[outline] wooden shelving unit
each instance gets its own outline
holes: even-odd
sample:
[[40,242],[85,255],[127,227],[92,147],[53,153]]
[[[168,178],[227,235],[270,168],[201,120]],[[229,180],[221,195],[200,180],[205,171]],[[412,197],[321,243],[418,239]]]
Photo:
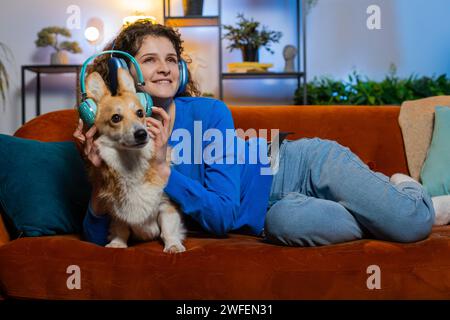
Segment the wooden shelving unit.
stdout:
[[220,25],[218,16],[192,16],[188,17],[174,17],[166,18],[165,21],[165,25],[173,27],[189,27],[218,26]]
[[163,0],[164,20],[165,25],[173,27],[218,27],[219,66],[219,96],[222,101],[224,96],[223,84],[224,80],[255,79],[297,79],[297,87],[303,86],[303,104],[307,104],[307,95],[306,80],[306,37],[305,8],[305,4],[303,0],[296,0],[296,9],[297,47],[301,49],[297,57],[297,64],[298,72],[288,72],[290,73],[280,72],[242,73],[231,73],[223,71],[222,46],[222,22],[221,24],[222,1],[218,0],[218,16],[171,16],[170,11],[170,0]]

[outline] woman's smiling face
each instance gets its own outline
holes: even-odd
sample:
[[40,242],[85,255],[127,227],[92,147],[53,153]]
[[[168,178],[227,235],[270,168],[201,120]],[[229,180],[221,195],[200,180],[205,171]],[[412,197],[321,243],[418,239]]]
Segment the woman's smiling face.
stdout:
[[[179,84],[179,74],[177,54],[173,45],[169,39],[161,37],[148,36],[144,38],[141,46],[135,57],[139,64],[144,77],[145,85],[142,89],[152,96],[160,98],[173,98],[177,91]],[[133,69],[133,73],[135,76],[135,70]]]

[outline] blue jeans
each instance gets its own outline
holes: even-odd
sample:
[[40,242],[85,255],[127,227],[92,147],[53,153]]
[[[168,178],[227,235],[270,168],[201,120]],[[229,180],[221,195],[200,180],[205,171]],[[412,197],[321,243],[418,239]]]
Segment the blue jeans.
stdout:
[[395,185],[391,184],[387,176],[370,170],[350,149],[332,141],[317,138],[305,139],[291,141],[285,140],[280,146],[279,153],[280,159],[278,172],[274,175],[269,202],[269,209],[266,216],[264,235],[265,240],[273,243],[294,246],[315,246],[332,244],[365,238],[374,238],[382,240],[401,242],[414,242],[425,238],[430,234],[435,214],[431,199],[419,183],[405,182]]

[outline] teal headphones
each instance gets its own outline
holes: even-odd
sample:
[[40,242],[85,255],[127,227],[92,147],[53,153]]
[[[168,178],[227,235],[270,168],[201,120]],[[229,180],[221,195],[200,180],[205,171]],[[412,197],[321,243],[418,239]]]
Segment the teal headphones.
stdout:
[[[145,85],[144,78],[138,62],[137,62],[133,56],[126,52],[117,50],[107,50],[90,56],[83,64],[80,73],[80,85],[82,102],[78,108],[79,114],[85,125],[89,128],[94,124],[97,111],[97,106],[94,100],[90,98],[87,98],[85,83],[86,71],[88,64],[97,57],[104,54],[111,54],[111,57],[108,62],[110,82],[110,90],[113,95],[117,93],[118,82],[117,79],[118,71],[121,67],[128,71],[128,67],[124,59],[113,57],[112,54],[119,54],[127,57],[134,66],[136,70],[138,79],[137,86],[141,87]],[[179,82],[179,87],[175,96],[182,94],[185,90],[188,83],[188,70],[186,62],[181,58],[178,65],[180,77]],[[137,92],[136,94],[141,104],[144,108],[146,113],[146,117],[150,117],[152,113],[153,100],[149,94],[145,92]]]

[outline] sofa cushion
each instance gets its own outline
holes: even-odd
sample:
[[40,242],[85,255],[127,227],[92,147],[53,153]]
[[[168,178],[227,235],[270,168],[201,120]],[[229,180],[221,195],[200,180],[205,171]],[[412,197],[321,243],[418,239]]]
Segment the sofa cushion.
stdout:
[[83,215],[86,210],[90,192],[90,185],[87,180],[83,163],[79,154],[73,142],[42,142],[14,137],[0,134],[0,204],[3,209],[5,221],[12,236],[36,236],[75,233],[80,233]]
[[[235,127],[245,130],[252,128],[257,131],[261,129],[278,129],[281,131],[294,132],[288,139],[310,138],[317,137],[336,141],[349,148],[356,154],[373,170],[378,171],[390,176],[395,173],[408,173],[401,132],[398,122],[400,108],[396,106],[383,106],[379,107],[369,106],[283,106],[242,106],[230,107],[233,117]],[[268,134],[270,139],[270,130]]]
[[[297,248],[278,246],[262,242],[260,238],[249,236],[232,234],[227,238],[213,238],[189,234],[185,243],[187,251],[180,254],[172,255],[163,253],[163,245],[157,241],[147,242],[124,249],[105,248],[67,236],[40,237],[19,239],[0,246],[0,283],[5,296],[15,298],[63,299],[169,299],[186,300],[209,299],[233,300],[274,299],[450,299],[450,256],[448,252],[450,241],[450,227],[434,228],[431,237],[417,243],[405,244],[371,240],[362,240],[317,248]],[[381,280],[381,289],[368,289],[367,282],[373,271],[368,272],[368,268],[375,265],[379,267]],[[74,273],[78,270],[80,289],[69,289],[67,284]]]
[[435,118],[432,141],[428,150],[426,159],[422,168],[421,175],[421,179],[424,186],[431,196],[450,195],[450,107],[436,107],[435,112]]
[[403,136],[404,145],[410,176],[419,182],[422,167],[426,158],[427,151],[431,143],[433,131],[433,117],[436,106],[450,106],[450,96],[435,96],[416,100],[406,101],[402,103],[398,120]]

